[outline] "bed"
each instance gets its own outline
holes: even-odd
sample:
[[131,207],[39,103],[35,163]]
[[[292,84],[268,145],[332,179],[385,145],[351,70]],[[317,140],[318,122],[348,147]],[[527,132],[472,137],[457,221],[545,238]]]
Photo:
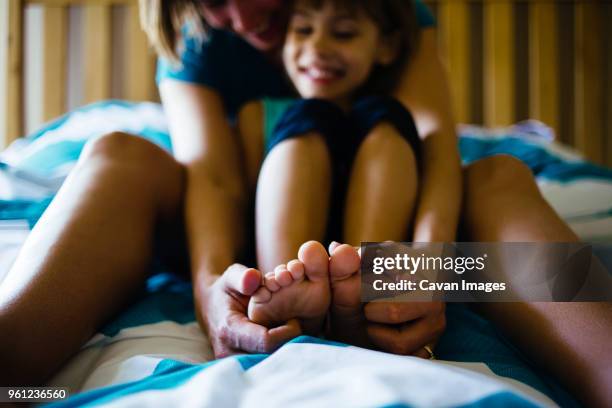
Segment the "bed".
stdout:
[[[70,388],[70,398],[55,405],[180,406],[385,406],[579,406],[570,394],[522,355],[494,327],[463,304],[448,304],[448,327],[436,350],[438,361],[428,361],[357,348],[312,337],[298,337],[271,355],[243,355],[213,361],[209,343],[195,322],[190,283],[159,268],[152,270],[145,289],[132,305],[106,324],[48,384]],[[13,44],[8,53],[7,120],[3,122],[6,147],[0,154],[0,283],[26,237],[77,160],[86,142],[116,129],[143,137],[171,151],[172,147],[162,109],[155,99],[152,71],[154,63],[137,28],[134,0],[8,0],[5,4],[10,24],[4,27]],[[460,125],[458,141],[464,163],[495,154],[510,154],[526,162],[535,174],[543,195],[584,241],[612,243],[612,169],[599,165],[612,159],[605,126],[597,127],[588,119],[592,111],[608,106],[592,81],[592,70],[605,69],[605,64],[574,65],[575,100],[552,104],[551,98],[567,98],[549,91],[551,75],[559,81],[568,73],[546,62],[562,53],[559,37],[550,37],[537,27],[549,20],[550,2],[474,2],[455,0],[429,2],[437,14],[444,43],[453,45],[443,49],[453,80],[455,102],[461,121],[480,125]],[[21,101],[24,78],[22,40],[28,7],[42,7],[44,24],[58,37],[44,37],[55,47],[70,34],[52,29],[64,27],[74,7],[82,7],[88,38],[100,55],[111,55],[117,13],[124,13],[125,52],[139,52],[141,64],[119,71],[101,61],[84,65],[84,83],[92,75],[106,79],[86,88],[78,107],[71,106],[65,93],[66,68],[61,61],[44,60],[45,72],[39,122],[29,129],[25,120],[32,105]],[[518,26],[499,23],[528,10],[533,17],[525,48],[544,47],[547,58],[530,58],[529,72],[540,72],[528,81],[530,103],[527,112],[515,108],[523,94],[509,90],[519,88],[520,76],[508,70],[508,59],[525,52],[507,54],[496,45],[520,31]],[[572,15],[577,46],[590,40],[583,26],[599,10],[593,4],[578,2]],[[479,65],[467,54],[448,52],[455,49],[467,51],[477,36],[467,28],[478,18],[480,33],[487,32],[487,42],[481,42]],[[570,3],[553,9],[553,21],[562,22]],[[522,114],[542,120],[517,121]],[[474,72],[484,73],[477,87]],[[69,52],[60,46],[58,55]],[[572,119],[571,127],[566,121],[568,113]],[[105,99],[116,95],[122,100]],[[121,71],[124,79],[114,78]]]
[[[49,384],[69,387],[73,396],[60,404],[71,405],[111,403],[120,406],[149,404],[166,405],[178,399],[186,405],[226,406],[270,404],[274,406],[296,405],[337,406],[382,406],[503,405],[546,406],[557,404],[570,407],[575,404],[571,396],[546,375],[533,366],[486,321],[461,304],[450,304],[448,308],[448,329],[437,348],[438,363],[355,348],[309,337],[299,337],[272,355],[248,355],[214,361],[207,340],[195,322],[190,284],[164,270],[154,269],[147,283],[147,287],[133,305],[100,330]],[[77,159],[86,141],[115,130],[128,132],[148,139],[168,150],[172,148],[161,106],[150,102],[137,103],[109,100],[85,106],[48,123],[36,132],[15,142],[0,154],[0,236],[4,271],[31,227],[35,224]],[[528,121],[510,127],[494,129],[462,125],[458,130],[462,157],[465,163],[494,154],[510,154],[526,162],[534,172],[545,197],[585,241],[612,242],[612,170],[585,161],[574,151],[551,140],[549,129],[540,122]]]

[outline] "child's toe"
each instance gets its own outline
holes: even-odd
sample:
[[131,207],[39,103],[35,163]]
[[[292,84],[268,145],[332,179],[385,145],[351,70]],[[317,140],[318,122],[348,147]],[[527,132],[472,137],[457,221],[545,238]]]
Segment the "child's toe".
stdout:
[[251,300],[257,303],[265,303],[269,302],[272,298],[272,294],[267,288],[262,286],[255,293],[251,298]]
[[309,280],[314,281],[320,281],[329,279],[328,269],[329,259],[327,252],[323,246],[319,242],[313,241],[309,241],[300,247],[298,255],[299,260],[304,264],[305,273]]
[[293,278],[291,274],[287,269],[286,265],[279,265],[279,266],[275,268],[274,272],[276,281],[281,287],[285,287],[291,285],[289,284],[293,283]]
[[281,287],[276,280],[274,272],[268,272],[265,276],[264,280],[264,284],[266,288],[270,290],[272,292],[277,292]]
[[291,261],[287,264],[287,268],[291,274],[294,280],[298,281],[303,279],[304,275],[304,264],[300,261],[296,259]]
[[331,280],[336,281],[345,279],[353,275],[359,270],[360,264],[360,258],[358,252],[350,245],[343,244],[336,247],[331,255],[329,266]]

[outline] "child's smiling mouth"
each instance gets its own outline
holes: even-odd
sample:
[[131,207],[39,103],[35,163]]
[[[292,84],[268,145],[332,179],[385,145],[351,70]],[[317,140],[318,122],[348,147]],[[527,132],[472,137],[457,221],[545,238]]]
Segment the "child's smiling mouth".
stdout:
[[299,66],[298,70],[300,74],[306,76],[310,81],[321,84],[327,84],[339,79],[343,76],[345,72],[343,69],[335,67],[329,65],[317,64],[313,64],[306,66]]

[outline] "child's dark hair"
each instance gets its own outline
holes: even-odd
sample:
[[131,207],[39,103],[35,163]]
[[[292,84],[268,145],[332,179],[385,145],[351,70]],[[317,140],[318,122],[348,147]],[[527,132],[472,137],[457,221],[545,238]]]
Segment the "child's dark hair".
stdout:
[[367,83],[360,89],[358,93],[377,94],[388,94],[394,89],[405,67],[416,48],[420,31],[415,12],[413,0],[308,0],[308,4],[315,8],[321,8],[326,1],[331,1],[334,7],[352,12],[363,11],[373,21],[387,41],[394,41],[397,50],[396,57],[393,62],[385,66],[377,65],[371,75]]

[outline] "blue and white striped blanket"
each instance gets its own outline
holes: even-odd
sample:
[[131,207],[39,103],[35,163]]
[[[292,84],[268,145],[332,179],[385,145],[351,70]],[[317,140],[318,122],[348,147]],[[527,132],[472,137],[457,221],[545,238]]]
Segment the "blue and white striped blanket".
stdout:
[[[214,361],[208,342],[195,322],[190,284],[160,271],[149,279],[147,289],[133,305],[91,339],[49,384],[70,386],[73,396],[59,405],[108,404],[119,406],[167,405],[174,404],[193,406],[353,406],[376,407],[399,406],[544,406],[558,404],[574,407],[575,401],[552,380],[535,368],[485,320],[463,305],[450,303],[447,312],[448,327],[435,352],[442,361],[427,361],[366,350],[307,337],[298,338],[271,355],[238,356]],[[109,101],[86,106],[50,123],[34,134],[17,142],[0,155],[0,222],[24,220],[27,226],[34,224],[76,161],[85,142],[102,134],[118,130],[142,136],[172,150],[161,106],[149,103],[134,104],[117,101]],[[461,126],[459,143],[465,163],[496,153],[511,154],[525,161],[534,172],[545,196],[576,232],[586,241],[612,241],[612,171],[591,164],[551,141],[543,124],[530,123],[495,131]]]
[[[110,132],[119,130],[144,137],[171,151],[171,143],[161,105],[151,103],[136,104],[122,101],[106,101],[85,106],[49,123],[33,134],[14,143],[0,155],[0,219],[13,219],[25,216],[31,223],[35,222],[39,214],[74,165],[84,145],[88,140]],[[527,122],[512,127],[494,130],[468,126],[459,127],[459,145],[464,163],[468,163],[483,157],[501,153],[512,155],[526,162],[535,174],[543,195],[584,241],[612,241],[612,170],[597,166],[585,161],[575,152],[551,140],[551,131],[539,122]]]

